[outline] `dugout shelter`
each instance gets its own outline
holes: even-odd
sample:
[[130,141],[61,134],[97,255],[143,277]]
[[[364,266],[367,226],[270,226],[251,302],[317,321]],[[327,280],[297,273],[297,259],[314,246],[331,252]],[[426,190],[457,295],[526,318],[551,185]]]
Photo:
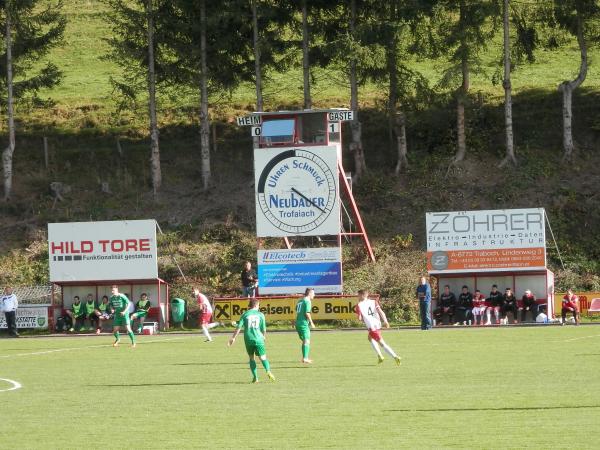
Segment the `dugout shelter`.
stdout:
[[429,275],[437,281],[438,293],[432,297],[432,310],[437,306],[437,298],[445,285],[449,285],[451,290],[458,297],[463,285],[467,285],[471,294],[479,289],[484,296],[488,297],[493,284],[497,285],[499,291],[503,293],[507,287],[512,289],[520,307],[522,298],[527,288],[533,292],[539,305],[545,305],[547,317],[554,317],[554,273],[547,268],[545,232],[546,217],[543,208],[444,212],[426,213],[427,241],[427,266]]
[[118,284],[120,292],[127,295],[134,305],[143,293],[147,293],[151,306],[146,322],[156,322],[161,330],[169,328],[169,284],[158,277],[156,231],[156,222],[152,220],[133,220],[126,221],[53,223],[48,225],[48,235],[50,278],[54,290],[56,286],[60,287],[59,301],[53,305],[50,315],[51,327],[55,324],[58,317],[71,307],[76,295],[84,303],[88,294],[92,294],[96,302],[100,302],[103,295],[111,296],[111,285]]

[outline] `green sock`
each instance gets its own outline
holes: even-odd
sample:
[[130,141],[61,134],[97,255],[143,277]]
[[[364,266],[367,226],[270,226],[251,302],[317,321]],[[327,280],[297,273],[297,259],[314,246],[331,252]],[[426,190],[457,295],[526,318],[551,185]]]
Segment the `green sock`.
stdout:
[[118,331],[116,332],[114,332],[114,334],[116,341],[119,341],[120,339],[120,335]]
[[308,359],[309,354],[310,346],[309,344],[303,344],[302,347],[302,351],[303,359]]
[[132,331],[127,333],[130,339],[132,344],[136,343],[135,342],[134,334]]
[[257,365],[255,360],[253,359],[249,361],[250,368],[254,379],[258,379],[257,370]]
[[270,365],[268,359],[263,359],[265,360],[261,360],[261,362],[265,370],[268,372],[270,371]]

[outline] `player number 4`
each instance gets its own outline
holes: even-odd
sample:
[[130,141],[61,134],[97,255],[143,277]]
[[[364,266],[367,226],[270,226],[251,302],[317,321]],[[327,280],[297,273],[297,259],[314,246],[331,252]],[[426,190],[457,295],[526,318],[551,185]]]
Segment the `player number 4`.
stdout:
[[373,316],[373,317],[375,316],[375,312],[373,311],[371,307],[369,307],[368,310],[368,312],[367,312],[369,316]]

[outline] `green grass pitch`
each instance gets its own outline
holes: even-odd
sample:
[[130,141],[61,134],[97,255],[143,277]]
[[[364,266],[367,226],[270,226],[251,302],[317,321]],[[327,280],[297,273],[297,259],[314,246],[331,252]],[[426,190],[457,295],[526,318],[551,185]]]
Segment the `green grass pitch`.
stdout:
[[7,391],[11,384],[0,380],[0,445],[3,449],[56,448],[425,448],[598,448],[596,432],[600,430],[600,328],[592,326],[496,328],[384,331],[384,339],[404,358],[399,368],[389,357],[379,366],[363,331],[313,332],[311,354],[315,364],[309,367],[300,365],[300,344],[294,333],[269,333],[266,348],[277,382],[269,382],[259,364],[260,383],[252,386],[242,338],[230,349],[225,345],[229,334],[215,334],[214,343],[205,343],[200,335],[140,336],[137,349],[130,349],[125,335],[120,348],[113,349],[111,335],[95,337],[0,339],[0,378],[20,382],[23,388]]

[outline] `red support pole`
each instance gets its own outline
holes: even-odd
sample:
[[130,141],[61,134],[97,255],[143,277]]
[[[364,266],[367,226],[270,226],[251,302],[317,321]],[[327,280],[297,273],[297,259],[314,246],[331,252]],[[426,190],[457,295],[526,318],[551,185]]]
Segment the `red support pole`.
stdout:
[[344,233],[347,235],[361,235],[370,261],[375,263],[375,256],[364,226],[361,216],[347,180],[345,174],[341,161],[338,160],[338,170],[340,182],[343,191],[347,196],[349,200],[351,209],[358,227],[358,233]]

